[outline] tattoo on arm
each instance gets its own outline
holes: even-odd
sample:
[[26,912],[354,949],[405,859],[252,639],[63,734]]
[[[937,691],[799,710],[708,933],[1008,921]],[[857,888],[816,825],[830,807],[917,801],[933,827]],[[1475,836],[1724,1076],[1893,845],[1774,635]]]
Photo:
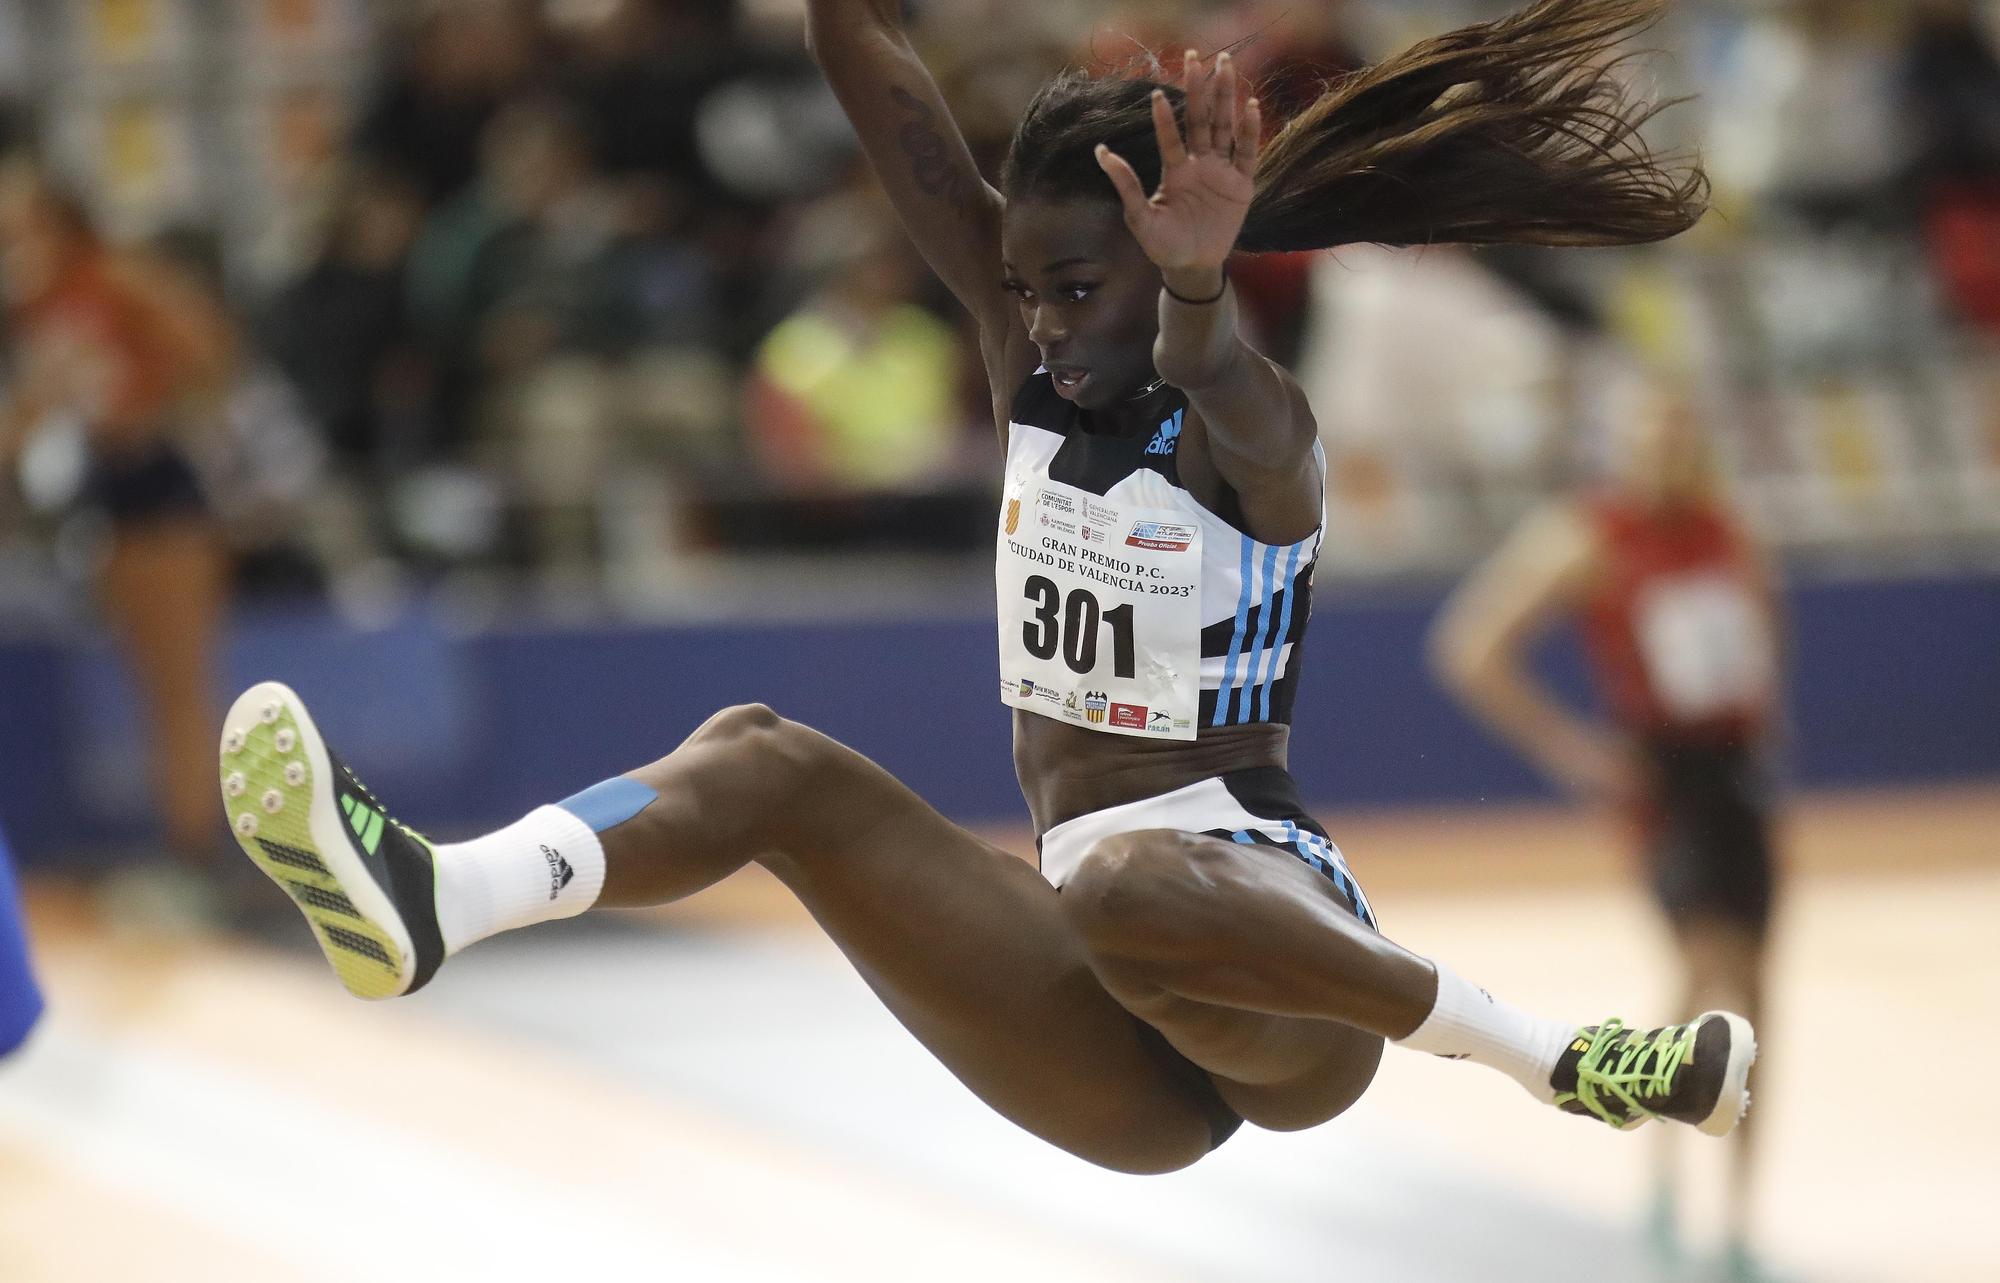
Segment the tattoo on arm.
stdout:
[[905,119],[897,134],[898,144],[909,162],[912,176],[917,185],[926,195],[941,198],[962,216],[973,217],[978,211],[980,203],[976,176],[954,164],[953,149],[936,125],[936,114],[929,105],[900,86],[892,86],[888,92]]

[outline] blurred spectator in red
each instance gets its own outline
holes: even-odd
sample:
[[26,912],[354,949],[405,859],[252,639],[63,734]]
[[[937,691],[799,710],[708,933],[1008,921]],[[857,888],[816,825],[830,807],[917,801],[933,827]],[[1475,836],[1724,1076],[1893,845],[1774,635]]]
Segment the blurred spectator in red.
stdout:
[[[1593,801],[1617,806],[1631,825],[1650,890],[1678,948],[1684,1012],[1727,1007],[1765,1025],[1767,940],[1779,882],[1769,760],[1783,674],[1783,609],[1772,567],[1725,494],[1711,448],[1685,391],[1648,379],[1615,423],[1612,475],[1588,493],[1553,499],[1533,514],[1452,594],[1433,629],[1433,653],[1443,681],[1460,699],[1552,781]],[[1603,716],[1584,719],[1566,707],[1529,667],[1527,654],[1540,633],[1565,616],[1577,620],[1604,707]],[[1754,1141],[1762,1129],[1750,1124],[1733,1133],[1718,1279],[1746,1283],[1767,1279],[1752,1251]],[[1656,1247],[1669,1257],[1679,1255],[1678,1209],[1667,1137],[1662,1137],[1652,1224]]]
[[211,868],[220,854],[213,813],[211,678],[230,571],[222,531],[192,461],[200,437],[214,434],[238,358],[236,330],[216,299],[149,255],[113,249],[101,239],[84,207],[31,165],[17,160],[0,173],[0,272],[13,377],[0,423],[0,463],[28,452],[29,482],[49,502],[71,501],[95,515],[105,532],[95,574],[102,607],[141,691],[163,840],[187,868]]

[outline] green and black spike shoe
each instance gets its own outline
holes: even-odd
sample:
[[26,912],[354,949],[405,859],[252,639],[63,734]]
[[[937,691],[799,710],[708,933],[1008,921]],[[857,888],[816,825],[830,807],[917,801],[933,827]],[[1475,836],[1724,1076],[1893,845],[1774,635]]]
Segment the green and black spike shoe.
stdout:
[[1733,1013],[1710,1011],[1688,1023],[1643,1031],[1631,1030],[1615,1019],[1580,1029],[1559,1060],[1551,1079],[1557,1106],[1567,1112],[1591,1116],[1623,1131],[1656,1117],[1685,1123],[1717,1137],[1731,1131],[1749,1107],[1748,1075],[1758,1051],[1750,1022]]
[[380,999],[411,993],[427,982],[445,957],[435,912],[433,852],[427,840],[391,819],[374,797],[332,754],[298,696],[282,683],[263,682],[242,693],[228,712],[221,737],[220,776],[225,810],[238,843],[254,863],[292,898],[304,915],[341,982],[359,998]]

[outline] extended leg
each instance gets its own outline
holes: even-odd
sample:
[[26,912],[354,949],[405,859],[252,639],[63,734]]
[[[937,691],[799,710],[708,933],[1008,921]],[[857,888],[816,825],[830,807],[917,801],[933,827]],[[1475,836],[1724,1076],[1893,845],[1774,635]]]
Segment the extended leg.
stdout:
[[1193,834],[1156,830],[1121,835],[1095,846],[1064,887],[1064,909],[1087,943],[1105,987],[1216,1078],[1226,1098],[1247,1118],[1271,1127],[1306,1126],[1342,1110],[1367,1086],[1383,1037],[1431,1053],[1472,1060],[1506,1072],[1538,1098],[1622,1127],[1663,1116],[1725,1133],[1740,1116],[1754,1044],[1747,1021],[1713,1012],[1694,1025],[1635,1031],[1613,1020],[1591,1027],[1534,1018],[1363,926],[1322,876],[1272,852]]
[[[1103,990],[1052,889],[1027,865],[948,823],[877,766],[824,736],[755,705],[719,713],[672,754],[631,774],[659,796],[599,838],[572,816],[560,841],[531,841],[511,852],[492,838],[435,851],[382,817],[379,802],[337,763],[292,691],[268,682],[239,699],[224,728],[223,785],[233,824],[248,853],[301,904],[346,984],[366,996],[392,996],[421,984],[446,950],[481,936],[453,906],[478,859],[519,862],[528,898],[557,899],[595,877],[582,858],[600,851],[603,905],[649,905],[691,894],[753,860],[769,868],[793,890],[903,1024],[978,1096],[1024,1128],[1093,1163],[1137,1173],[1184,1167],[1214,1147],[1220,1110],[1207,1079],[1147,1036],[1138,1022]],[[419,907],[431,904],[434,866],[436,917],[426,922]]]
[[754,859],[786,883],[902,1023],[980,1097],[1030,1130],[1108,1166],[1146,1168],[1183,1165],[1211,1146],[1209,1116],[1093,975],[1082,943],[1061,914],[1056,893],[1028,865],[951,824],[873,762],[816,732],[754,706],[721,712],[671,755],[631,775],[658,792],[658,801],[604,835],[606,878],[601,904],[644,905],[679,899]]
[[1372,1080],[1386,1037],[1407,1037],[1433,1009],[1439,983],[1434,965],[1392,944],[1364,925],[1329,880],[1280,851],[1174,831],[1146,831],[1117,837],[1096,847],[1063,890],[1063,908],[1091,948],[1093,964],[1107,989],[1212,1076],[1229,1103],[1253,1123],[1285,1131],[1310,1126],[1335,1116],[1356,1101]]

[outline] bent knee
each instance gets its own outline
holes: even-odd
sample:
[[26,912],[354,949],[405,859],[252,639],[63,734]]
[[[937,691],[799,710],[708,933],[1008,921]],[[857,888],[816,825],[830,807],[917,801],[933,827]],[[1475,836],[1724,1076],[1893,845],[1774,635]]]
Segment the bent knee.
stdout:
[[728,707],[716,713],[695,732],[692,742],[731,753],[763,772],[785,767],[798,772],[825,766],[835,755],[836,744],[818,731],[783,717],[764,703],[753,703]]
[[760,703],[750,703],[726,707],[713,714],[695,733],[694,738],[701,740],[736,740],[772,732],[785,724],[785,719],[767,705]]

